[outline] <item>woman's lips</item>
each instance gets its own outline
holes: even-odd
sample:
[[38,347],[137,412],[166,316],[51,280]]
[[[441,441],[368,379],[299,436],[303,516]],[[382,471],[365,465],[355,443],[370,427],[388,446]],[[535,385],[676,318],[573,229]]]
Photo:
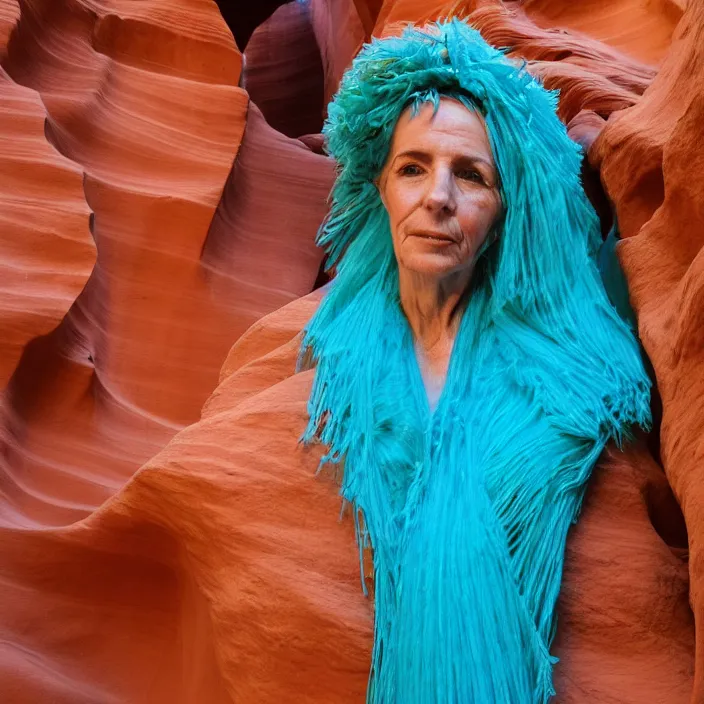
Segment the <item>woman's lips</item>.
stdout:
[[454,244],[455,240],[451,237],[445,233],[427,232],[412,232],[411,236],[420,238],[425,240],[431,242],[439,244]]

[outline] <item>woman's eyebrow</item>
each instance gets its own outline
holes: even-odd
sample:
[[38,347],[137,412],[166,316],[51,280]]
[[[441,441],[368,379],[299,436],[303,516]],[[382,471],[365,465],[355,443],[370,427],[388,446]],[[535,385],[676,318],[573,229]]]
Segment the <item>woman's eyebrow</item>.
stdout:
[[422,162],[428,163],[433,159],[428,153],[421,150],[407,150],[402,152],[401,152],[394,157],[394,161],[400,158],[412,158]]
[[[482,164],[493,173],[495,173],[495,165],[490,161],[483,157],[476,154],[462,154],[455,159],[456,162],[471,164]],[[409,158],[417,160],[423,163],[428,163],[432,160],[432,156],[427,152],[415,149],[402,151],[394,157],[394,161],[403,158]]]
[[483,165],[487,168],[493,173],[495,172],[496,168],[494,163],[483,157],[475,154],[466,154],[468,155],[463,155],[457,158],[457,161],[461,163],[472,164],[479,164]]

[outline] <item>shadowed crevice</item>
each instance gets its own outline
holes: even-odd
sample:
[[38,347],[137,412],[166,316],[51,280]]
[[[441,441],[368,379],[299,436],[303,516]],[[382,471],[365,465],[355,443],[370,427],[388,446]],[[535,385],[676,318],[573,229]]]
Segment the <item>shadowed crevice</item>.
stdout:
[[233,34],[238,49],[243,53],[256,28],[272,15],[275,10],[286,3],[279,0],[261,0],[257,2],[244,3],[239,0],[216,0],[222,16]]

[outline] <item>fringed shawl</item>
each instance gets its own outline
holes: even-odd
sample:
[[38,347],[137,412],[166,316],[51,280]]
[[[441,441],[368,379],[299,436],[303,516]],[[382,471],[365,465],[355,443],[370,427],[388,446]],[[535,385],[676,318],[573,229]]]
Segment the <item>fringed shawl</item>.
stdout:
[[[355,60],[330,108],[324,134],[339,167],[330,216],[318,235],[336,275],[330,290],[307,328],[301,355],[317,365],[304,441],[321,441],[330,448],[324,460],[342,468],[342,496],[356,508],[360,549],[374,549],[375,637],[367,700],[373,704],[533,704],[547,701],[552,693],[552,643],[567,531],[577,517],[591,470],[609,439],[621,444],[632,424],[649,424],[649,384],[633,333],[615,311],[603,289],[593,256],[599,243],[598,223],[579,183],[580,154],[555,114],[556,98],[463,23],[455,20],[426,31],[409,28],[402,37],[372,42]],[[429,94],[463,95],[483,112],[499,174],[505,213],[498,238],[476,266],[468,302],[453,349],[446,384],[436,410],[430,413],[414,352],[412,334],[400,306],[397,270],[386,213],[373,182],[384,163],[395,124],[404,107]]]

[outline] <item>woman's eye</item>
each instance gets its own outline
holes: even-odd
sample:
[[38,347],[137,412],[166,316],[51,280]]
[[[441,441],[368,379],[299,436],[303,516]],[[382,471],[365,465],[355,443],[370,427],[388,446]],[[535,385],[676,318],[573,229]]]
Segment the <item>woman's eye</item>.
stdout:
[[481,174],[475,169],[460,169],[456,174],[457,177],[462,180],[473,181],[479,183],[484,183],[484,180]]
[[422,172],[421,168],[415,164],[407,164],[402,167],[399,172],[402,175],[413,176],[421,174]]

